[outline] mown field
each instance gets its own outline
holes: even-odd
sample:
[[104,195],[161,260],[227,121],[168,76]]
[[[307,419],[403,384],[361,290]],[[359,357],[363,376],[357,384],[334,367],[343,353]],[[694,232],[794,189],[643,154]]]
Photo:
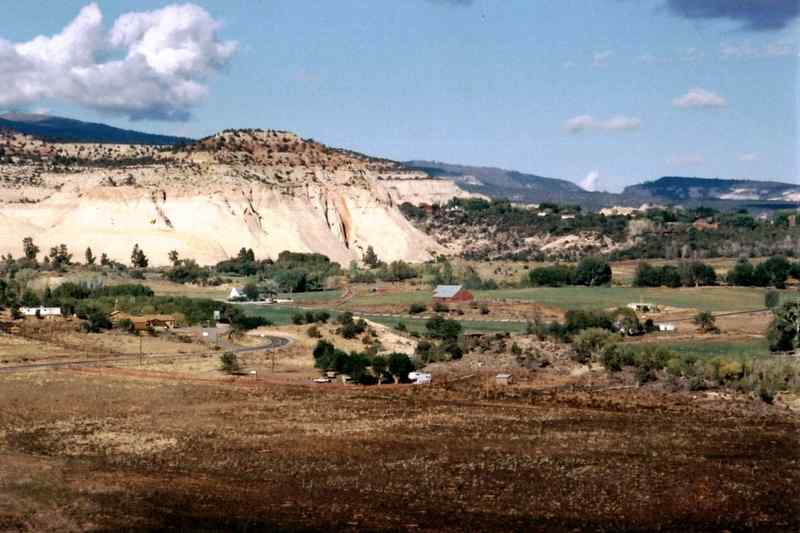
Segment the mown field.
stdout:
[[[536,303],[561,310],[580,309],[603,309],[627,305],[628,303],[644,301],[671,307],[708,310],[714,312],[747,311],[764,308],[764,297],[765,289],[734,287],[668,288],[596,287],[541,287],[537,288],[509,289],[486,291],[473,291],[478,301],[507,300],[517,300]],[[356,308],[383,305],[409,305],[413,303],[431,304],[431,290],[382,293],[358,296],[347,303],[347,307]],[[793,291],[784,291],[784,299],[794,297],[797,293]]]
[[[709,359],[719,357],[740,361],[756,358],[765,358],[773,356],[769,349],[767,340],[763,338],[740,338],[732,339],[723,337],[719,339],[685,340],[667,340],[667,347],[680,356],[692,355],[700,359]],[[635,346],[641,346],[647,342],[637,342]],[[660,342],[664,342],[663,338]]]
[[[270,306],[247,306],[243,307],[248,315],[263,317],[271,321],[276,325],[286,325],[292,323],[292,316],[297,313],[305,313],[305,310],[296,307]],[[467,332],[522,332],[525,328],[525,323],[518,321],[485,321],[464,320],[459,321]],[[392,317],[360,313],[358,316],[395,329],[401,321],[409,331],[424,332],[426,319],[406,317]],[[338,316],[342,310],[328,309],[332,317]]]
[[476,296],[479,300],[508,299],[532,301],[564,310],[577,309],[602,309],[627,305],[632,302],[648,302],[672,307],[707,310],[714,312],[746,311],[764,308],[764,289],[756,288],[724,287],[678,288],[586,287],[543,287],[541,288],[515,289],[476,292]]

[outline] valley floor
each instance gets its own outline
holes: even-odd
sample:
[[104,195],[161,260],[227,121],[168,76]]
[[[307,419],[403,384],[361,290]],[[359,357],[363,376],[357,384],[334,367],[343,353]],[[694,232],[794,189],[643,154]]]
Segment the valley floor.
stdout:
[[323,530],[417,530],[637,531],[664,530],[796,531],[800,526],[800,419],[790,411],[740,396],[724,397],[710,393],[668,393],[656,388],[619,386],[602,371],[576,376],[554,371],[535,371],[517,385],[497,390],[481,374],[424,387],[404,385],[358,386],[310,385],[308,351],[290,348],[280,354],[274,375],[269,372],[269,358],[254,356],[248,362],[260,369],[258,377],[223,378],[213,372],[213,363],[181,362],[136,368],[84,368],[0,376],[0,530]]

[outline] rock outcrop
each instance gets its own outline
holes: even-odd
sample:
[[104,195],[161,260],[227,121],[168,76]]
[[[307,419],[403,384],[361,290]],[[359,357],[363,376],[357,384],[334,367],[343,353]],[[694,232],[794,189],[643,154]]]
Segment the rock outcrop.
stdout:
[[258,257],[276,257],[282,250],[322,253],[343,264],[360,259],[370,245],[382,260],[424,261],[442,250],[435,240],[414,228],[396,207],[407,200],[415,204],[444,202],[455,196],[470,196],[451,183],[406,168],[398,163],[327,147],[287,132],[255,130],[226,131],[182,147],[84,144],[53,144],[19,134],[0,134],[0,253],[21,254],[21,240],[30,235],[44,251],[64,242],[78,258],[86,248],[127,264],[134,244],[139,244],[154,265],[167,264],[170,249],[206,265],[234,256],[241,247],[252,248]]

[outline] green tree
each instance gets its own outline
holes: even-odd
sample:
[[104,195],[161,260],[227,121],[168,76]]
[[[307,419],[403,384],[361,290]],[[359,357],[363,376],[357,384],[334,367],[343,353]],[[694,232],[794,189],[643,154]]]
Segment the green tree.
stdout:
[[25,258],[31,261],[35,262],[37,256],[40,251],[40,248],[34,244],[32,237],[27,237],[23,239],[23,251]]
[[85,259],[86,265],[94,265],[96,261],[96,259],[90,247],[87,247],[85,253]]
[[364,264],[371,268],[375,268],[379,266],[380,261],[374,250],[370,244],[367,249],[363,257]]
[[769,309],[773,309],[779,305],[780,301],[780,293],[775,290],[766,290],[764,297],[764,302],[765,306]]
[[179,261],[179,253],[175,250],[171,250],[168,254],[168,258],[170,262],[171,262],[173,266],[177,266],[177,265]]
[[716,325],[716,320],[712,313],[708,311],[701,311],[694,316],[693,320],[694,324],[698,326],[703,333],[715,333],[720,332]]
[[389,355],[387,367],[390,374],[394,377],[395,383],[404,382],[408,381],[408,374],[416,368],[408,355],[402,353],[394,352]]
[[248,301],[257,301],[259,297],[259,289],[255,283],[250,282],[246,284],[243,288],[243,292]]
[[610,283],[612,278],[612,270],[608,262],[602,258],[594,257],[587,257],[580,260],[574,272],[574,282],[576,285],[595,286],[606,285]]
[[107,313],[106,313],[101,309],[96,307],[92,307],[86,316],[85,330],[89,332],[96,333],[100,332],[104,330],[108,330],[112,328],[112,323]]
[[608,344],[615,341],[617,337],[607,330],[599,328],[591,328],[581,331],[573,340],[573,348],[575,351],[575,358],[577,362],[585,364],[597,359],[601,354]]
[[387,372],[388,368],[388,362],[386,358],[382,356],[376,356],[372,358],[371,365],[372,371],[376,379],[379,386]]
[[57,247],[52,247],[49,254],[49,258],[53,268],[56,270],[62,270],[66,266],[70,265],[72,256],[68,251],[66,244],[61,244]]
[[19,303],[24,307],[37,307],[41,305],[41,301],[37,294],[30,289],[26,289],[23,293]]
[[785,304],[773,310],[774,317],[767,330],[767,337],[771,351],[788,351],[800,347],[800,302],[796,301],[783,303]]
[[233,352],[224,352],[220,357],[220,367],[222,371],[231,374],[240,371],[241,367],[237,354]]
[[131,265],[135,268],[146,268],[150,262],[141,248],[140,250],[138,243],[134,245],[131,256]]
[[462,326],[458,321],[446,319],[440,315],[436,315],[428,320],[425,325],[428,336],[432,338],[447,341],[456,341],[462,330]]
[[745,259],[740,259],[736,264],[728,273],[726,277],[727,284],[738,286],[752,286],[754,283],[754,268],[752,264]]

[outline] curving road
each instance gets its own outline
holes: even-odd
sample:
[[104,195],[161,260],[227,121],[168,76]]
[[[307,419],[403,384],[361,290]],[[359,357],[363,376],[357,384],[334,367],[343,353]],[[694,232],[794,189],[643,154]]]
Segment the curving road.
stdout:
[[[163,353],[145,353],[141,355],[137,353],[113,354],[101,358],[64,361],[32,363],[0,367],[0,373],[28,372],[28,371],[87,366],[107,366],[114,363],[127,362],[137,362],[141,359],[145,362],[152,362],[164,359],[186,359],[206,355],[216,355],[219,351],[210,351],[187,354]],[[223,350],[238,353],[261,351],[270,351],[282,348],[291,344],[292,339],[285,337],[266,335],[262,338],[266,343],[248,347],[237,346],[226,342],[219,343]]]

